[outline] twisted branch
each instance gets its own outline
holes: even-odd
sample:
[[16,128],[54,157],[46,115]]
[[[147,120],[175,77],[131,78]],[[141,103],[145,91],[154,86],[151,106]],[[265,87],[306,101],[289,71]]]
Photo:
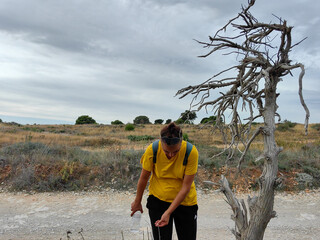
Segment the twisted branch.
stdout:
[[[278,23],[261,23],[250,14],[249,10],[254,4],[256,0],[248,0],[248,7],[242,7],[242,11],[214,34],[207,42],[195,40],[202,46],[210,49],[208,53],[198,57],[207,57],[214,53],[220,51],[225,55],[235,55],[236,59],[241,58],[238,65],[230,67],[219,72],[201,84],[180,89],[176,94],[180,99],[192,94],[191,106],[199,110],[203,108],[207,109],[210,107],[216,116],[217,122],[215,126],[221,133],[225,147],[217,156],[227,152],[226,164],[233,160],[237,151],[241,154],[238,160],[238,167],[239,171],[251,145],[260,134],[264,136],[265,144],[273,145],[269,149],[275,149],[277,156],[282,148],[276,148],[273,132],[274,128],[274,118],[279,115],[276,111],[277,89],[277,85],[283,76],[290,74],[293,69],[300,68],[299,83],[299,93],[300,101],[306,113],[305,130],[307,135],[308,122],[310,114],[302,94],[302,82],[304,74],[304,67],[301,63],[292,65],[288,53],[303,40],[293,45],[291,35],[292,27],[288,26],[287,22],[277,17]],[[223,175],[220,182],[221,189],[227,197],[227,201],[232,208],[234,214],[233,219],[236,224],[236,228],[233,232],[237,239],[241,239],[247,232],[248,224],[248,214],[252,214],[257,202],[265,204],[263,197],[248,199],[249,207],[249,212],[243,201],[239,202],[234,196],[225,177]],[[274,186],[269,174],[268,184],[263,173],[259,181],[260,189],[271,192],[270,186]],[[253,121],[262,117],[266,125],[257,129],[252,133],[251,129]],[[271,161],[268,148],[257,160],[266,159],[265,164]],[[246,112],[248,116],[240,117],[239,111]],[[233,27],[232,35],[226,31],[228,27]],[[268,204],[268,210],[272,209],[272,204]],[[272,213],[265,218],[269,221],[268,217],[273,217]],[[266,140],[267,135],[274,139]]]

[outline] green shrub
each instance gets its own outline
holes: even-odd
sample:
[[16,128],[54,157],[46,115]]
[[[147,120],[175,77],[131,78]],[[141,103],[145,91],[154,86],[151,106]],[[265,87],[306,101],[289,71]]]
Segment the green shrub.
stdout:
[[34,127],[23,127],[22,129],[26,131],[39,132],[44,132],[45,130],[40,128]]
[[183,140],[187,141],[191,141],[189,139],[189,137],[187,133],[183,133]]
[[22,125],[18,123],[14,122],[5,122],[6,125],[13,126],[21,127]]
[[283,121],[285,122],[279,124],[278,123],[277,130],[282,131],[286,131],[290,130],[290,129],[295,127],[296,125],[297,124],[290,121],[286,120]]
[[124,123],[119,120],[114,120],[116,121],[112,121],[111,124],[114,125],[124,125],[122,124]]
[[220,165],[219,162],[214,159],[213,159],[209,157],[207,157],[199,156],[199,158],[198,162],[199,166],[204,167],[206,169],[211,169],[215,168],[219,169],[224,163]]
[[208,170],[212,170],[214,167],[218,169],[224,165],[226,160],[225,155],[221,154],[223,155],[213,158],[211,158],[215,155],[216,155],[222,151],[223,150],[216,147],[201,146],[197,146],[197,148],[199,152],[199,166],[203,167]]
[[170,124],[172,121],[172,119],[167,119],[165,123],[166,124]]
[[133,121],[134,124],[150,124],[149,118],[146,116],[137,116]]
[[156,119],[154,122],[154,124],[161,124],[165,121],[162,119]]
[[311,128],[316,129],[314,130],[320,131],[320,123],[315,124],[311,125]]
[[136,127],[132,124],[128,123],[127,125],[126,123],[125,130],[128,131],[133,131],[135,128]]
[[96,121],[91,117],[87,115],[81,115],[83,116],[79,116],[76,121],[76,124],[96,124]]
[[254,126],[261,124],[262,123],[256,122],[252,122],[251,124]]
[[178,124],[184,124],[186,122],[182,119],[180,118],[176,120],[175,123]]
[[202,119],[200,123],[203,124],[211,123],[211,124],[215,125],[216,123],[216,116],[209,116],[211,117],[206,117]]
[[301,169],[305,172],[315,177],[317,176],[317,172],[320,171],[320,146],[315,144],[313,145],[309,145],[304,147],[300,150],[296,150],[294,151],[290,150],[281,152],[278,157],[278,162],[280,171],[281,170],[290,171],[293,169]]
[[154,137],[147,135],[137,136],[133,135],[129,135],[127,138],[132,141],[147,141],[155,139]]
[[101,137],[103,138],[93,138],[85,139],[85,140],[81,145],[81,146],[96,147],[100,147],[112,145],[116,144],[120,144],[118,143],[120,142],[114,139],[106,138]]

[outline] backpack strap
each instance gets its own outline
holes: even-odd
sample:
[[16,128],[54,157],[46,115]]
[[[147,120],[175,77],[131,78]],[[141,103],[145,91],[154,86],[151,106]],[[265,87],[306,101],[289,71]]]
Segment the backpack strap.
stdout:
[[183,163],[184,166],[186,166],[188,161],[188,158],[193,147],[193,145],[191,143],[187,142],[187,144],[185,156]]
[[152,143],[153,155],[153,162],[155,165],[156,161],[158,148],[159,143],[159,139],[157,140]]
[[[184,166],[186,166],[188,161],[188,158],[190,154],[193,147],[193,145],[191,143],[187,142],[185,157],[183,163]],[[155,165],[157,158],[157,153],[159,144],[159,140],[157,140],[152,143],[153,155],[153,162]]]

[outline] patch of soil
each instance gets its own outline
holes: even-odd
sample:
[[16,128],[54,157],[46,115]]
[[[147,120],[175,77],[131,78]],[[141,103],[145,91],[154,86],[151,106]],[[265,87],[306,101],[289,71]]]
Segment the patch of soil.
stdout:
[[[200,187],[204,189],[208,188],[204,182],[205,181],[210,181],[214,183],[219,183],[222,175],[226,176],[228,180],[231,187],[238,193],[244,193],[252,191],[258,190],[258,180],[262,173],[261,169],[255,167],[242,169],[240,174],[236,168],[228,168],[222,167],[218,169],[214,168],[209,171],[205,169],[201,168],[198,169],[197,178],[197,182]],[[280,171],[278,173],[278,178],[282,180],[278,187],[278,190],[285,191],[289,191],[289,192],[298,190],[297,186],[298,184],[295,179],[297,173],[301,172],[301,170],[294,170],[290,172]],[[213,186],[214,189],[219,189],[219,186]]]

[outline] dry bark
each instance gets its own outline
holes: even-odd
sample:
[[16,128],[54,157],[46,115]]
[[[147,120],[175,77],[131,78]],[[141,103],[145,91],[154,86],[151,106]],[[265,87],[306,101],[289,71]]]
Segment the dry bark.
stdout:
[[[260,23],[249,11],[256,1],[248,0],[248,7],[243,7],[238,16],[232,19],[213,36],[209,38],[209,42],[197,41],[203,46],[211,49],[208,53],[199,57],[207,57],[219,51],[225,51],[224,54],[235,54],[237,58],[242,57],[238,65],[230,67],[216,74],[201,84],[180,89],[177,93],[182,98],[190,94],[194,96],[190,106],[195,107],[199,110],[203,108],[207,109],[210,107],[216,116],[217,120],[216,127],[220,130],[226,146],[223,152],[228,152],[227,162],[234,158],[235,151],[241,151],[241,156],[238,163],[239,172],[241,169],[241,165],[250,146],[257,136],[262,135],[264,142],[264,151],[257,160],[264,160],[263,171],[259,179],[259,190],[256,197],[248,198],[248,210],[243,200],[237,200],[230,188],[227,180],[223,175],[220,183],[222,192],[224,193],[233,212],[232,218],[235,222],[234,234],[236,239],[247,240],[262,240],[268,223],[276,214],[273,209],[274,201],[274,189],[279,182],[277,178],[278,168],[278,155],[282,149],[275,143],[275,120],[276,116],[280,117],[277,111],[277,96],[277,84],[294,69],[301,69],[299,80],[299,94],[301,103],[306,112],[305,128],[307,134],[309,111],[303,99],[302,90],[302,83],[304,72],[303,64],[299,63],[293,64],[289,57],[289,52],[301,42],[292,45],[291,34],[292,27],[288,26],[286,21],[277,17],[278,23]],[[251,129],[252,121],[262,117],[264,125],[252,133]],[[246,110],[248,118],[244,120],[238,115],[241,110]],[[231,119],[228,124],[225,115],[231,111]],[[230,72],[237,71],[237,75],[232,78]],[[227,31],[232,27],[234,31]]]

